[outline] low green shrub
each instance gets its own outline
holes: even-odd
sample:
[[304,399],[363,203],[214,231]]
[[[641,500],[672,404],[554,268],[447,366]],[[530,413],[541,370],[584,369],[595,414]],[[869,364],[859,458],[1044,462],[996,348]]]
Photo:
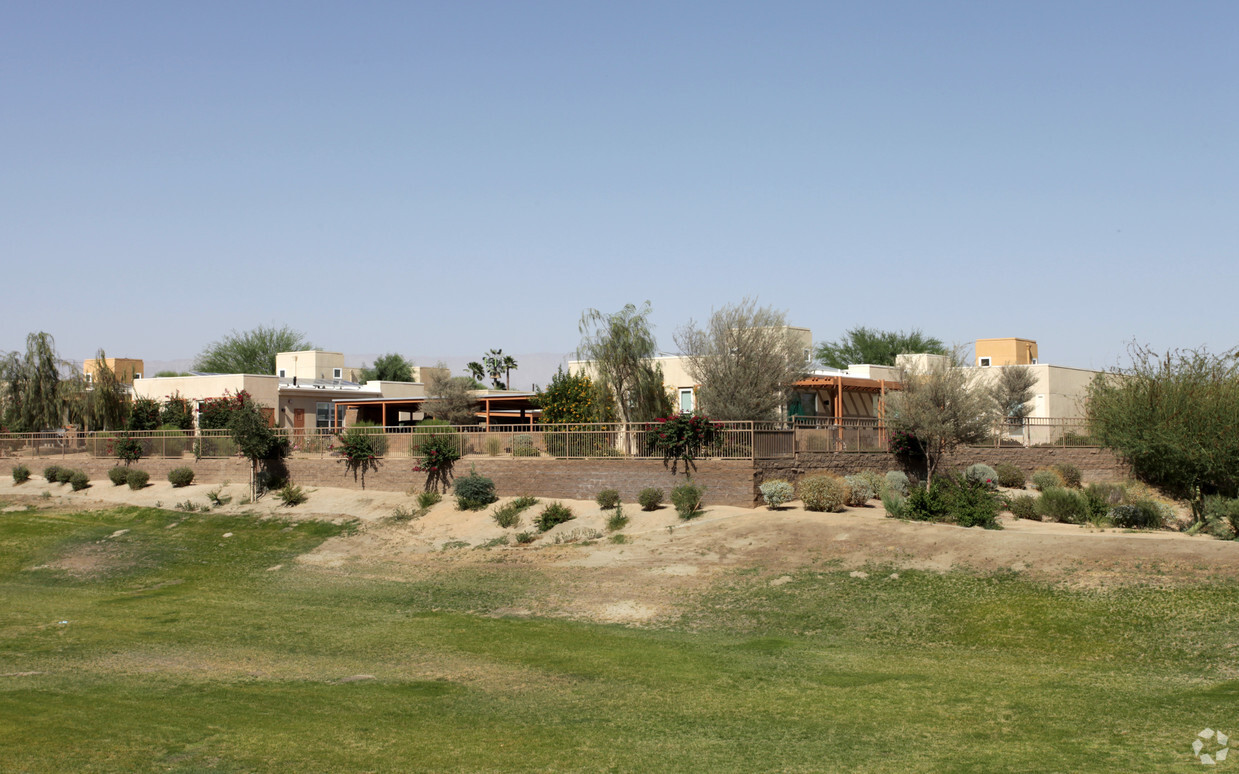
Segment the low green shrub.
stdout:
[[47,483],[59,483],[59,477],[60,466],[54,465],[49,465],[44,468],[42,475]]
[[1082,474],[1079,468],[1072,464],[1063,462],[1052,465],[1051,469],[1058,473],[1063,482],[1064,486],[1073,489],[1080,489],[1082,482]]
[[456,479],[453,489],[459,510],[481,510],[498,499],[493,480],[474,472]]
[[520,496],[511,501],[515,507],[523,511],[535,505],[539,502],[537,498],[530,496]]
[[798,486],[798,494],[806,510],[820,512],[832,512],[841,510],[846,503],[849,492],[847,484],[842,480],[827,474],[816,474],[802,478]]
[[128,479],[129,468],[122,466],[113,466],[108,472],[108,477],[114,486],[120,486],[126,484]]
[[868,469],[855,474],[868,483],[871,493],[871,497],[879,497],[886,487],[885,475]]
[[659,508],[663,500],[664,495],[662,490],[658,488],[651,487],[642,489],[638,496],[638,502],[643,511],[652,511]]
[[1159,529],[1165,526],[1162,509],[1155,501],[1143,499],[1129,504],[1119,504],[1111,508],[1108,515],[1110,520],[1116,527],[1134,529]]
[[1101,526],[1111,520],[1109,515],[1112,508],[1123,502],[1125,492],[1122,486],[1109,483],[1092,483],[1083,490],[1090,511],[1088,521],[1094,525]]
[[139,490],[145,487],[149,480],[149,472],[130,468],[127,472],[126,482],[131,490]]
[[1042,469],[1034,472],[1031,477],[1032,484],[1038,491],[1043,491],[1049,488],[1065,488],[1065,482],[1057,471],[1050,469]]
[[282,504],[288,507],[293,507],[308,501],[308,494],[300,487],[289,482],[276,491],[276,497],[280,500]]
[[1007,463],[999,463],[994,469],[997,476],[997,482],[999,486],[1007,488],[1024,489],[1026,482],[1026,477],[1024,471],[1017,466]]
[[511,448],[511,455],[514,457],[520,457],[539,456],[540,452],[536,447],[532,435],[528,434],[517,434],[512,437]]
[[965,480],[993,487],[998,486],[998,475],[995,469],[988,465],[981,463],[977,463],[967,467],[964,473]]
[[222,487],[217,487],[209,491],[205,495],[212,505],[216,507],[221,507],[230,503],[232,499],[231,495],[222,492]]
[[61,467],[56,470],[56,481],[59,483],[70,483],[75,471],[69,468]]
[[524,545],[531,543],[537,538],[537,534],[527,531],[516,533],[515,537],[516,543]]
[[416,497],[417,502],[420,509],[428,509],[442,500],[442,496],[439,492],[431,490],[419,493]]
[[[556,501],[546,505],[535,520],[535,524],[540,532],[545,532],[560,524],[574,519],[575,517],[570,507]],[[520,540],[518,534],[518,542],[526,542]]]
[[881,500],[887,517],[900,519],[907,518],[907,513],[906,500],[904,496],[895,491],[888,489],[881,494]]
[[681,519],[691,519],[699,514],[705,490],[704,486],[688,482],[674,488],[671,493],[671,501]]
[[24,483],[29,480],[31,476],[31,472],[28,466],[19,463],[19,464],[12,467],[12,477],[15,485]]
[[906,498],[910,493],[910,482],[908,476],[901,471],[890,471],[885,474],[885,489],[896,493]]
[[1044,489],[1037,501],[1037,514],[1064,523],[1081,524],[1087,522],[1091,512],[1087,498],[1082,491],[1053,486]]
[[174,488],[179,488],[189,486],[193,482],[195,474],[194,469],[187,467],[177,467],[168,472],[168,480]]
[[950,516],[956,524],[962,527],[981,527],[987,529],[1001,529],[1001,525],[997,520],[1000,509],[1000,501],[995,489],[992,478],[986,479],[973,479],[948,477],[944,479],[942,485],[946,490]]
[[1037,497],[1030,495],[1018,495],[1009,499],[1008,507],[1014,517],[1021,519],[1040,521],[1041,517],[1037,511]]
[[862,476],[856,475],[849,475],[844,477],[844,481],[848,488],[848,493],[846,499],[846,505],[850,507],[860,507],[865,506],[870,499],[875,496],[868,480]]
[[604,510],[609,510],[618,506],[620,502],[620,496],[618,490],[612,489],[605,489],[598,492],[595,499],[598,505]]
[[906,518],[918,521],[944,521],[950,512],[950,504],[945,496],[941,485],[930,487],[919,485],[912,488],[905,502],[906,506]]
[[772,479],[761,484],[759,488],[764,502],[770,510],[777,510],[784,504],[794,499],[795,490],[792,484],[785,480],[779,479]]
[[81,471],[70,471],[69,483],[74,491],[81,491],[89,486],[89,478],[85,472]]
[[516,527],[520,525],[521,521],[521,509],[512,502],[508,503],[497,507],[493,510],[491,516],[499,527],[506,529]]
[[606,527],[607,531],[611,532],[615,532],[624,528],[629,523],[629,517],[623,513],[622,505],[618,505],[615,511],[608,519]]
[[1205,498],[1203,505],[1203,514],[1206,524],[1214,525],[1213,533],[1231,540],[1239,536],[1239,499],[1229,498],[1217,495],[1213,495]]

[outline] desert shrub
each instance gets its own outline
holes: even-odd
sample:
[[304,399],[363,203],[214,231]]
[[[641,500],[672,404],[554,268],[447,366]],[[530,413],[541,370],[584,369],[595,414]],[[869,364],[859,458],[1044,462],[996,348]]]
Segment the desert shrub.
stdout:
[[69,483],[74,491],[79,491],[89,487],[89,478],[85,472],[81,471],[72,471],[70,476]]
[[660,507],[663,500],[663,491],[658,488],[651,487],[642,489],[638,496],[638,502],[642,509],[646,511],[653,511]]
[[912,488],[905,502],[906,508],[906,518],[918,521],[944,521],[950,512],[950,503],[944,492],[945,486],[938,484],[932,487],[920,485]]
[[108,477],[114,486],[120,486],[127,483],[129,469],[124,466],[113,466],[108,472]]
[[907,518],[907,512],[906,501],[904,496],[895,491],[889,489],[881,493],[881,498],[886,515],[891,518],[896,518],[900,519]]
[[907,475],[901,471],[890,471],[885,474],[884,481],[885,489],[896,493],[906,498],[910,493],[910,483]]
[[530,496],[519,496],[511,502],[519,509],[523,511],[535,505],[539,502],[537,498]]
[[879,497],[886,487],[885,478],[883,474],[870,470],[864,470],[854,475],[865,480],[868,484],[873,497]]
[[493,510],[491,515],[498,526],[505,529],[520,526],[522,510],[514,501],[497,507]]
[[618,490],[612,489],[604,489],[599,492],[595,499],[597,504],[604,510],[608,510],[617,507],[620,502],[620,496]]
[[232,499],[232,495],[222,493],[222,487],[217,487],[209,491],[205,495],[212,505],[217,507],[221,507],[230,503]]
[[50,465],[45,467],[42,474],[45,480],[49,483],[57,483],[60,466],[54,465]]
[[439,492],[431,490],[432,491],[424,491],[418,494],[416,498],[419,508],[423,509],[427,509],[441,501],[442,496]]
[[1094,483],[1087,486],[1083,491],[1088,504],[1090,513],[1089,522],[1099,525],[1108,520],[1110,511],[1114,506],[1123,502],[1125,492],[1122,486],[1110,483]]
[[515,457],[539,456],[541,452],[536,448],[532,435],[528,434],[517,434],[512,437],[511,448],[511,454]]
[[308,493],[304,491],[301,487],[288,482],[276,491],[276,496],[286,507],[293,507],[308,501]]
[[854,475],[844,476],[844,481],[848,488],[848,494],[846,500],[846,504],[850,507],[862,507],[875,495],[868,480],[862,476]]
[[966,481],[980,483],[989,486],[998,486],[998,474],[994,468],[982,463],[978,463],[968,466],[965,471],[964,476]]
[[1010,511],[1016,518],[1039,521],[1042,519],[1037,511],[1037,497],[1030,495],[1018,495],[1009,499],[1008,506]]
[[498,456],[503,450],[503,445],[501,439],[497,437],[491,436],[486,439],[484,445],[485,450],[488,456]]
[[171,470],[168,474],[168,479],[172,486],[178,488],[187,486],[192,484],[195,474],[193,469],[188,467],[178,467]]
[[1119,504],[1110,509],[1108,516],[1116,527],[1136,529],[1161,529],[1164,525],[1163,512],[1157,503],[1151,500],[1143,499],[1129,504]]
[[1031,477],[1032,485],[1038,490],[1043,491],[1049,488],[1062,488],[1066,485],[1061,476],[1057,471],[1050,469],[1042,469],[1034,472]]
[[480,510],[498,499],[493,480],[474,472],[456,479],[453,490],[459,510]]
[[779,479],[774,479],[763,483],[759,487],[764,502],[770,509],[776,510],[784,504],[794,499],[795,492],[792,484],[785,480]]
[[149,473],[136,469],[128,469],[127,474],[126,481],[130,489],[135,490],[139,490],[145,487],[149,480]]
[[1050,467],[1058,474],[1067,488],[1077,489],[1081,487],[1082,479],[1082,475],[1080,469],[1075,465],[1068,463],[1058,463]]
[[518,544],[528,544],[533,542],[537,538],[537,534],[527,531],[526,531],[515,534],[515,539]]
[[13,480],[15,484],[20,484],[24,483],[30,479],[31,475],[29,467],[23,464],[19,464],[12,467],[11,471]]
[[[571,508],[556,501],[546,505],[535,520],[535,524],[540,532],[545,532],[560,524],[571,520],[575,518]],[[521,542],[518,535],[518,542]]]
[[1055,486],[1051,486],[1044,489],[1037,501],[1037,511],[1039,515],[1064,523],[1081,524],[1088,520],[1091,512],[1087,498],[1081,491]]
[[1227,498],[1216,494],[1203,499],[1203,513],[1206,524],[1214,525],[1213,533],[1228,539],[1233,539],[1239,536],[1239,499]]
[[670,498],[680,518],[685,520],[693,518],[699,513],[705,490],[704,486],[687,482],[673,488]]
[[1025,487],[1026,477],[1022,469],[1014,465],[1007,463],[999,463],[994,469],[997,476],[997,482],[999,486],[1009,488],[1022,489]]
[[798,486],[798,494],[806,510],[821,512],[831,512],[841,510],[847,500],[849,492],[847,484],[842,480],[827,474],[816,474],[802,478]]
[[75,471],[72,469],[64,467],[59,467],[56,472],[56,481],[59,483],[70,483]]
[[[944,477],[941,481],[949,506],[949,517],[961,527],[982,527],[988,529],[1001,529],[997,520],[1000,509],[1000,500],[992,483],[993,479],[971,480],[967,478]],[[935,488],[939,487],[939,480],[934,481]]]
[[623,513],[622,505],[617,505],[615,512],[608,519],[606,527],[607,531],[614,532],[622,529],[629,523],[629,517]]

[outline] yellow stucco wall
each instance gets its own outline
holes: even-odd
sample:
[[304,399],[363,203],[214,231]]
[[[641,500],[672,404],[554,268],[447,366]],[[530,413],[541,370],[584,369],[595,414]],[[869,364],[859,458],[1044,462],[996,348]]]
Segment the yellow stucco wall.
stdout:
[[[132,385],[135,378],[144,375],[144,361],[140,359],[122,358],[104,358],[103,362],[111,369],[120,383]],[[88,359],[83,362],[83,372],[93,378],[99,366],[99,361],[95,359]]]
[[981,366],[983,358],[990,358],[989,366],[1020,365],[1027,365],[1032,364],[1038,360],[1037,345],[1035,341],[1021,338],[1001,338],[997,339],[978,339],[975,344],[976,359],[975,364]]

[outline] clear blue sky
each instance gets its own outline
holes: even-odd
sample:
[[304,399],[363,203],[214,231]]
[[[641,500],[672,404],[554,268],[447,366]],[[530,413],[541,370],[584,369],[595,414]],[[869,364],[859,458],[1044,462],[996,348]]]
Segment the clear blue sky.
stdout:
[[287,323],[322,347],[349,352],[569,352],[581,311],[652,300],[660,345],[670,351],[674,328],[751,294],[826,341],[855,325],[922,329],[951,343],[1011,335],[1038,339],[1043,361],[1098,368],[1118,363],[1129,340],[1167,346],[1235,346],[1239,253],[1239,3],[712,2],[7,3],[0,7],[0,239],[5,293],[0,350],[21,349],[27,331],[49,330],[66,358],[108,354],[158,360],[192,356],[231,329]]

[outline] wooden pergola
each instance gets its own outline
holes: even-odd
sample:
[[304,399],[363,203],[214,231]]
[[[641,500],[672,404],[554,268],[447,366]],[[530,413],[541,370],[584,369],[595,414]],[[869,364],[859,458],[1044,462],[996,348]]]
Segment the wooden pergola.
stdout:
[[876,394],[880,396],[877,419],[884,419],[885,405],[885,396],[888,391],[902,390],[903,384],[897,381],[846,376],[840,375],[816,375],[804,377],[793,384],[795,388],[826,392],[830,398],[833,416],[837,425],[844,417],[843,410],[845,394]]
[[[514,425],[519,424],[533,426],[541,411],[534,403],[532,394],[480,396],[477,401],[482,407],[475,414],[484,421],[484,426],[489,428],[494,424]],[[377,409],[379,424],[384,427],[389,426],[389,417],[398,416],[399,412],[417,413],[422,410],[422,405],[430,398],[406,398],[355,398],[337,399],[333,401],[333,427],[338,429],[343,426],[342,411],[346,416],[348,409],[355,409],[360,413],[364,407],[372,416]]]

